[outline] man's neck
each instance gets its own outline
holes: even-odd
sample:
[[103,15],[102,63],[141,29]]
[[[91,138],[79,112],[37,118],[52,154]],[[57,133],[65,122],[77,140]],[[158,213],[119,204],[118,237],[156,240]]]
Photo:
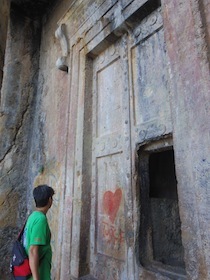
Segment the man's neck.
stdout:
[[39,207],[41,208],[36,207],[36,211],[42,212],[42,213],[46,215],[47,211],[48,211],[48,207]]

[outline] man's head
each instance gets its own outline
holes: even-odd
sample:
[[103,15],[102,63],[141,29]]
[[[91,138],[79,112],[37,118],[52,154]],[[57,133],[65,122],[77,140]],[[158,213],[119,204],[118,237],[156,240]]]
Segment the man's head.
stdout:
[[37,208],[41,208],[47,206],[49,204],[49,200],[51,199],[50,203],[50,207],[52,203],[52,198],[55,192],[54,192],[53,188],[48,186],[49,185],[40,185],[33,189],[33,195],[35,202]]

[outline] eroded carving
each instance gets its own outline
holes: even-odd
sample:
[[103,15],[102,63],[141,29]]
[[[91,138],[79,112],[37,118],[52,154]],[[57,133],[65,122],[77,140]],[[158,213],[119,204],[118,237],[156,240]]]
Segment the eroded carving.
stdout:
[[139,139],[142,141],[148,139],[146,140],[156,137],[158,135],[164,135],[164,134],[166,130],[166,126],[163,124],[156,124],[155,123],[148,125],[144,130],[140,130],[139,135]]
[[67,38],[65,32],[65,24],[61,24],[58,28],[55,33],[56,38],[60,41],[60,43],[62,51],[62,56],[57,59],[56,63],[56,67],[60,70],[67,72],[68,72],[67,58],[68,54],[68,43]]

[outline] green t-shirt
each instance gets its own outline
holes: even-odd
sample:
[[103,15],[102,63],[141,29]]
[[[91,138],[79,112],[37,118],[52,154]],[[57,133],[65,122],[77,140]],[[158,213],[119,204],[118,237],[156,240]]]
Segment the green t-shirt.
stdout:
[[[39,245],[39,257],[40,263],[39,268],[40,280],[50,280],[51,278],[51,268],[52,252],[50,242],[51,238],[51,234],[46,215],[43,213],[38,211],[34,211],[29,217],[26,224],[24,231],[24,241],[23,239],[25,249],[26,249],[27,254],[29,253],[29,249],[31,245]],[[31,280],[34,278],[32,277],[29,279]]]

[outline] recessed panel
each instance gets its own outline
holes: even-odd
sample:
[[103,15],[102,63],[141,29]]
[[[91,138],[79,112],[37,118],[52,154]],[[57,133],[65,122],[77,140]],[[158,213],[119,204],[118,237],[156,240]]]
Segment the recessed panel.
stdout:
[[97,192],[98,196],[97,211],[97,252],[114,258],[123,260],[125,257],[125,229],[124,222],[125,224],[124,207],[124,194],[123,190],[124,185],[123,178],[123,164],[122,155],[120,152],[119,154],[111,155],[97,159],[97,176],[98,188]]
[[170,113],[169,98],[169,91],[167,87],[167,83],[168,77],[166,63],[166,55],[164,45],[164,36],[162,28],[161,30],[157,31],[150,36],[141,41],[133,48],[131,52],[132,60],[132,83],[134,102],[134,114],[135,126],[143,123],[152,121],[155,119],[163,119],[167,117]]
[[116,132],[116,131],[120,131],[121,127],[122,117],[122,83],[120,59],[118,58],[101,70],[97,72],[97,136],[99,137]]

